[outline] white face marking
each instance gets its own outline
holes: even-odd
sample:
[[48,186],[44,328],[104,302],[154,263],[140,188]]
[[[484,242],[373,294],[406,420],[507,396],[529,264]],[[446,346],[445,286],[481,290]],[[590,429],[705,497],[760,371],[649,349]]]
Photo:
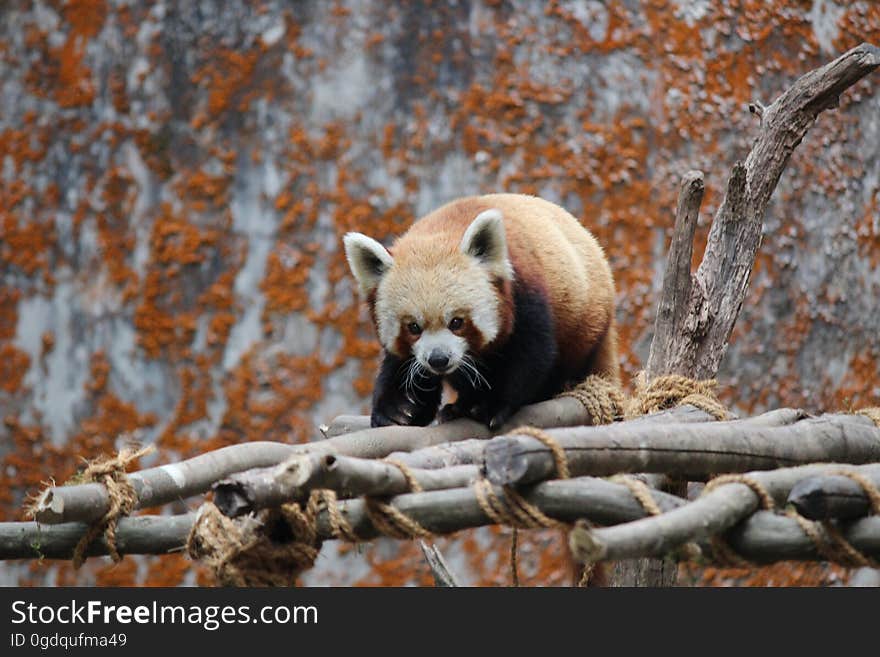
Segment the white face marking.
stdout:
[[[465,339],[456,335],[447,329],[436,331],[424,332],[413,345],[413,354],[420,365],[436,374],[449,374],[458,368],[467,351],[468,345]],[[448,359],[447,364],[441,369],[433,367],[430,362],[432,356]]]

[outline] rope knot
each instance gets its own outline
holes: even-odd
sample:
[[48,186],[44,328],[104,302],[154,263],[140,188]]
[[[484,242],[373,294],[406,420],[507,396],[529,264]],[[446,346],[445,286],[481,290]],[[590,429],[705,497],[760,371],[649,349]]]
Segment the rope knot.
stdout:
[[233,586],[289,586],[294,584],[299,574],[313,566],[322,543],[318,536],[316,520],[322,503],[326,503],[325,491],[313,490],[305,506],[295,503],[284,504],[280,508],[266,511],[259,518],[247,517],[235,520],[224,516],[214,504],[209,502],[202,505],[187,541],[186,550],[191,559],[203,561],[213,572],[219,584]]
[[109,554],[114,562],[121,562],[122,556],[118,550],[116,542],[116,529],[119,519],[130,514],[136,507],[138,500],[137,493],[128,479],[126,473],[128,466],[155,450],[152,445],[142,448],[124,447],[113,457],[101,456],[88,463],[84,471],[75,478],[80,483],[98,483],[103,485],[107,491],[109,502],[108,510],[103,516],[90,525],[88,529],[78,542],[73,553],[72,562],[75,569],[80,568],[86,559],[86,551],[96,538],[103,533]]
[[581,383],[574,388],[560,393],[558,397],[572,397],[581,403],[589,415],[593,425],[609,424],[624,417],[625,397],[619,385],[600,376],[590,375]]
[[628,419],[688,404],[697,407],[719,420],[728,419],[728,413],[715,394],[717,384],[716,380],[695,380],[681,375],[673,374],[655,377],[648,381],[645,372],[640,372],[636,380],[636,396],[631,400],[626,415]]

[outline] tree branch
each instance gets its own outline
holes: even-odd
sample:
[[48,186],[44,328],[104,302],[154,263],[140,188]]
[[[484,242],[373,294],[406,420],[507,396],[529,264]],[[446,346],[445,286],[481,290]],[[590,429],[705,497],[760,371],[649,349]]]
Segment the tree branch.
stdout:
[[[239,473],[214,485],[214,502],[223,514],[234,518],[259,509],[277,506],[286,502],[306,500],[313,489],[328,489],[335,491],[341,499],[366,495],[384,497],[410,492],[410,485],[399,468],[387,462],[334,455],[297,455],[278,466]],[[435,470],[409,469],[422,491],[466,487],[481,475],[477,465],[458,465]]]
[[[880,460],[880,431],[868,418],[858,415],[830,414],[784,426],[756,426],[742,420],[693,424],[643,424],[635,428],[625,423],[604,426],[555,429],[547,432],[565,451],[571,474],[599,476],[625,472],[656,472],[684,476],[769,469],[815,462],[837,462],[862,463]],[[498,485],[518,485],[544,480],[554,475],[556,468],[551,450],[535,438],[523,434],[495,437],[486,446],[485,470],[488,478]]]
[[[695,501],[663,514],[605,528],[577,527],[572,533],[570,541],[573,554],[582,562],[588,562],[662,556],[689,542],[706,540],[715,534],[722,534],[758,509],[760,500],[756,492],[745,483],[727,483],[707,492]],[[785,468],[767,472],[750,472],[747,476],[758,483],[776,502],[784,498],[800,480],[834,470],[835,465],[816,464],[795,468]],[[877,466],[865,466],[852,469],[863,474],[878,472]]]
[[868,44],[862,44],[820,68],[805,74],[763,111],[757,138],[744,163],[736,163],[729,180],[726,193],[712,223],[703,259],[696,273],[683,330],[669,342],[670,349],[664,360],[664,371],[651,371],[652,374],[677,373],[699,379],[713,378],[717,372],[746,293],[752,268],[760,243],[763,221],[770,198],[792,153],[821,112],[837,105],[841,93],[880,66],[880,49]]
[[419,543],[421,549],[430,568],[435,581],[435,586],[440,587],[458,587],[459,585],[438,548],[434,544],[428,545],[424,540],[420,540]]

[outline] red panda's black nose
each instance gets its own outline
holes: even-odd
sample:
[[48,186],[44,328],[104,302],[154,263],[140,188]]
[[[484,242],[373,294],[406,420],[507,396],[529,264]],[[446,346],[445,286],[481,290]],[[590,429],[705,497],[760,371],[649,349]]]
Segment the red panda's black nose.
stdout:
[[436,370],[443,370],[449,365],[449,356],[437,350],[433,350],[428,359],[428,364]]

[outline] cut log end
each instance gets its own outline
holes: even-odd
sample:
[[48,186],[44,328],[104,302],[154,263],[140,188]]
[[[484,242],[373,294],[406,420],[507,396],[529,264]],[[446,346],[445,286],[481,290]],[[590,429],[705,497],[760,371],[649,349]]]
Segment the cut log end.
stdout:
[[64,502],[63,497],[53,495],[55,490],[51,487],[43,491],[34,503],[31,514],[36,521],[40,523],[52,524],[57,523],[62,521],[64,512]]
[[489,480],[496,485],[509,485],[522,480],[528,469],[529,463],[527,455],[517,451],[518,442],[507,437],[498,437],[488,442],[485,449],[485,469]]
[[584,522],[578,522],[569,535],[569,545],[573,558],[580,563],[585,564],[597,563],[605,558],[606,552],[605,546],[597,540],[591,529]]

